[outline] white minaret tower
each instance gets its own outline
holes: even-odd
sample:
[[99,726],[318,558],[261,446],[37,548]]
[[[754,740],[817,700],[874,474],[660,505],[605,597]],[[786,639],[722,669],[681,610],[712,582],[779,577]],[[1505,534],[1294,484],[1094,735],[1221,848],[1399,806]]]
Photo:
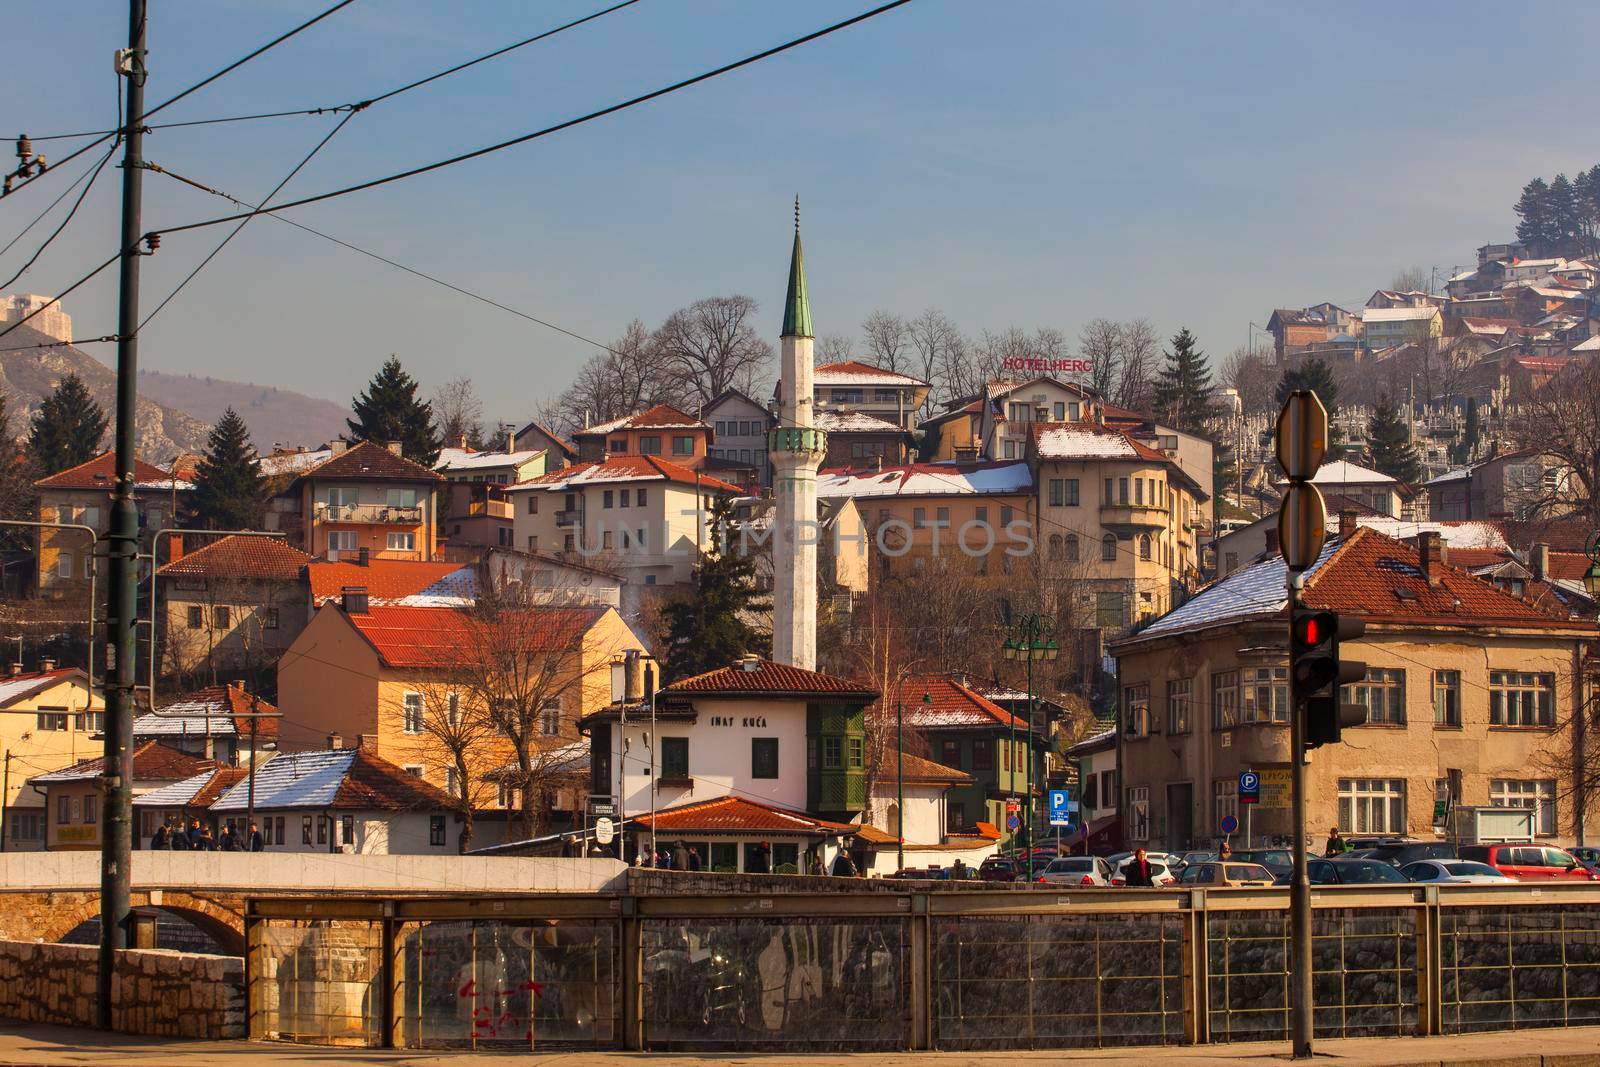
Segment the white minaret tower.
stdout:
[[814,340],[799,229],[799,199],[795,203],[795,232],[782,332],[778,424],[769,434],[769,459],[773,465],[776,518],[774,544],[773,661],[809,670],[816,667],[817,581],[817,543],[820,535],[817,520],[816,474],[826,451],[826,433],[813,427]]

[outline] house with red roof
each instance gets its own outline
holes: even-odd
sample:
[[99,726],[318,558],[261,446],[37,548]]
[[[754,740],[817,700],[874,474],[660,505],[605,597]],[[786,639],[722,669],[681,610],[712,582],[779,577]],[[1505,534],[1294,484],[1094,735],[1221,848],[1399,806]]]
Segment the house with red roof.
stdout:
[[439,499],[445,481],[442,475],[402,456],[399,443],[383,444],[366,441],[346,446],[343,442],[332,443],[330,456],[298,472],[290,484],[269,502],[265,525],[268,530],[284,532],[293,546],[332,561],[358,559],[364,552],[370,559],[435,560]]
[[914,430],[930,389],[929,383],[915,376],[879,367],[855,360],[819,364],[813,371],[814,402],[818,411],[826,409],[839,415],[859,415],[873,421],[853,424],[887,423],[889,429],[908,433]]
[[514,548],[531,553],[552,553],[616,573],[627,580],[626,594],[635,595],[645,589],[688,581],[700,551],[710,547],[709,510],[717,499],[743,496],[741,487],[661,456],[621,454],[599,462],[584,462],[505,488],[514,506]]
[[589,426],[575,432],[572,436],[578,452],[576,463],[598,463],[614,457],[660,457],[691,470],[699,470],[704,466],[713,437],[713,430],[710,424],[669,404],[656,404],[646,410]]
[[103,699],[97,688],[92,688],[88,675],[81,668],[58,668],[47,658],[34,671],[24,671],[20,663],[11,664],[9,673],[0,674],[0,749],[13,755],[11,772],[0,784],[0,829],[6,851],[30,851],[45,848],[47,817],[42,794],[26,786],[30,774],[58,769],[103,752]]
[[[43,596],[82,595],[88,588],[93,560],[94,540],[110,531],[111,494],[115,479],[115,455],[108,450],[83,464],[35,481],[34,487],[38,495],[40,521],[48,523],[75,524],[92,528],[93,536],[86,530],[39,530],[36,558],[38,590]],[[174,516],[184,508],[193,488],[192,483],[136,458],[134,492],[144,551],[157,531],[179,525]]]
[[[28,778],[29,787],[44,795],[47,826],[47,850],[87,850],[100,848],[104,813],[103,779],[104,757],[93,757],[61,769]],[[130,786],[134,797],[191,777],[213,766],[211,762],[150,740],[136,746],[131,753],[132,776]]]
[[164,701],[157,711],[136,716],[132,728],[134,741],[157,740],[166,746],[191,755],[232,765],[250,763],[252,750],[257,760],[265,759],[276,748],[279,733],[277,708],[273,703],[236,683],[203,687]]
[[[1316,829],[1337,825],[1345,835],[1397,834],[1429,839],[1447,836],[1446,813],[1463,807],[1530,808],[1538,838],[1569,844],[1600,814],[1600,807],[1573,776],[1575,707],[1584,697],[1600,627],[1549,600],[1527,598],[1459,568],[1437,531],[1424,529],[1407,542],[1360,525],[1329,541],[1305,578],[1305,603],[1362,619],[1365,636],[1342,646],[1341,653],[1366,664],[1366,679],[1343,690],[1342,701],[1367,707],[1367,723],[1345,729],[1341,743],[1317,748],[1307,771],[1309,825]],[[1236,786],[1241,771],[1253,770],[1268,787],[1253,813],[1251,830],[1258,840],[1290,833],[1287,793],[1270,785],[1286,779],[1291,760],[1284,562],[1273,554],[1222,579],[1153,623],[1111,646],[1118,665],[1118,766],[1122,785],[1117,809],[1127,842],[1181,850],[1215,841],[1222,818],[1239,815]]]

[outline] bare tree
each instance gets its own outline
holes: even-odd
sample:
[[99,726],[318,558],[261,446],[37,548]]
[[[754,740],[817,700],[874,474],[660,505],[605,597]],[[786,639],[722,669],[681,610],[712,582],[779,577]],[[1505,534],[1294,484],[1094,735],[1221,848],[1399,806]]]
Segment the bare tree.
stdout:
[[1269,349],[1248,350],[1242,346],[1235,349],[1224,359],[1217,380],[1222,387],[1235,389],[1238,394],[1243,413],[1248,416],[1269,410],[1273,406],[1276,378]]
[[[409,689],[421,700],[420,743],[415,745],[411,756],[422,764],[425,776],[442,781],[460,820],[457,847],[463,855],[471,849],[475,833],[475,813],[493,806],[497,784],[492,771],[505,761],[506,744],[481,699],[481,693],[470,683],[465,666],[457,664],[409,681]],[[393,717],[414,713],[402,705],[388,710]]]
[[663,364],[679,380],[690,403],[707,404],[729,388],[752,387],[755,380],[764,373],[773,356],[772,347],[752,323],[759,305],[747,295],[706,298],[672,314],[654,335]]
[[1079,347],[1082,358],[1091,361],[1090,384],[1102,397],[1111,397],[1117,384],[1122,360],[1123,342],[1123,330],[1120,324],[1104,318],[1096,318],[1087,323],[1080,332]]
[[862,332],[869,360],[875,366],[898,373],[904,373],[909,359],[910,343],[908,323],[900,317],[882,310],[874,310],[862,324]]
[[688,403],[688,392],[680,378],[666,370],[659,339],[649,331],[640,320],[634,319],[608,350],[592,357],[586,362],[573,383],[555,403],[548,423],[559,431],[570,433],[587,425],[624,417],[659,403],[681,407]]
[[1416,265],[1398,270],[1387,288],[1396,292],[1423,292],[1429,290],[1431,279],[1429,271],[1420,265]]
[[940,392],[939,384],[943,372],[957,353],[965,353],[965,343],[960,331],[942,311],[930,309],[905,325],[906,333],[915,361],[911,371],[931,385],[920,414],[925,417],[934,410],[936,392]]
[[1122,358],[1114,400],[1117,405],[1138,412],[1149,412],[1153,402],[1153,383],[1161,353],[1161,341],[1151,323],[1144,318],[1122,325]]
[[821,364],[844,362],[854,360],[854,341],[847,336],[834,334],[818,338],[816,344],[816,363]]
[[1560,462],[1572,472],[1564,484],[1557,483],[1547,500],[1535,502],[1534,513],[1557,514],[1567,511],[1592,523],[1600,522],[1600,432],[1600,362],[1589,360],[1571,363],[1525,401],[1509,421],[1510,436],[1519,448],[1531,448]]
[[482,420],[483,406],[476,393],[472,380],[467,377],[459,377],[446,382],[436,390],[431,400],[435,423],[446,447],[456,447],[464,441],[467,447],[476,448],[483,444]]

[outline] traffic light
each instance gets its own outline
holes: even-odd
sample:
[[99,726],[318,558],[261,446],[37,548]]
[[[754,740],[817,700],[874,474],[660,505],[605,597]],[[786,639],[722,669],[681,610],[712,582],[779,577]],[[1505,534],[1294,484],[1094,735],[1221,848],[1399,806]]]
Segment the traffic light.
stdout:
[[1340,659],[1340,642],[1357,639],[1364,634],[1365,626],[1359,619],[1342,617],[1335,612],[1297,606],[1292,610],[1290,660],[1296,696],[1304,702],[1307,748],[1339,742],[1342,728],[1363,724],[1366,720],[1366,709],[1360,705],[1340,704],[1340,687],[1365,679],[1366,665],[1361,662]]

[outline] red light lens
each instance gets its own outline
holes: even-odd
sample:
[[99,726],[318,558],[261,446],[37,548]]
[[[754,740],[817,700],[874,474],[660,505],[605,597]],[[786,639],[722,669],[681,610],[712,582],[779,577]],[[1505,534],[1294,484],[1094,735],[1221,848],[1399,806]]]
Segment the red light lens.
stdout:
[[1310,645],[1318,644],[1319,640],[1319,628],[1318,621],[1315,617],[1304,620],[1302,631],[1302,643]]

